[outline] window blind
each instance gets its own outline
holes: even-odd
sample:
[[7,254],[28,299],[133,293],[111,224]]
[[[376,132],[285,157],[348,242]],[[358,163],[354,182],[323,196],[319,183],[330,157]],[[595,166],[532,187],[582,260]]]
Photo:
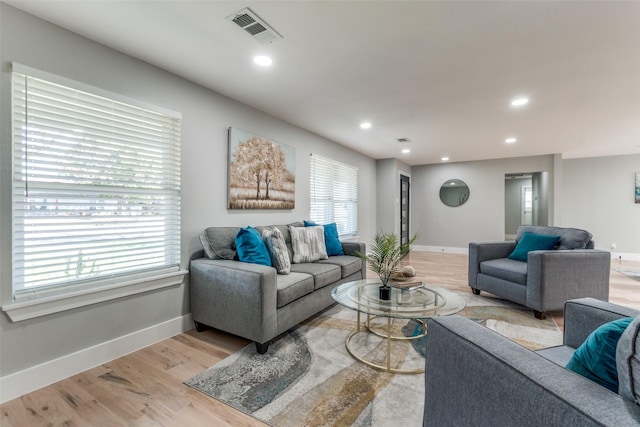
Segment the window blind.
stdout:
[[358,230],[357,223],[357,209],[358,203],[357,198],[358,190],[357,185],[358,171],[356,167],[312,154],[310,161],[310,219],[316,223],[325,224],[335,222],[340,236],[344,237],[355,236]]
[[12,73],[13,120],[13,195],[12,202],[13,224],[13,285],[15,301],[36,297],[40,291],[49,293],[81,288],[151,272],[178,270],[180,260],[181,198],[181,121],[179,117],[98,95],[18,72]]

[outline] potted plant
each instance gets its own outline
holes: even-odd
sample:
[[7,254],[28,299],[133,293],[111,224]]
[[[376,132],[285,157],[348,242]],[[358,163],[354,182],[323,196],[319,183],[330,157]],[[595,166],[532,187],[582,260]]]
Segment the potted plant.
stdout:
[[368,256],[357,251],[356,255],[365,261],[370,269],[377,274],[380,279],[381,283],[379,294],[380,299],[386,300],[390,299],[389,279],[394,275],[401,271],[401,261],[411,252],[411,246],[416,239],[417,235],[414,235],[408,242],[402,243],[395,233],[385,233],[380,231],[375,235],[373,243],[369,249]]

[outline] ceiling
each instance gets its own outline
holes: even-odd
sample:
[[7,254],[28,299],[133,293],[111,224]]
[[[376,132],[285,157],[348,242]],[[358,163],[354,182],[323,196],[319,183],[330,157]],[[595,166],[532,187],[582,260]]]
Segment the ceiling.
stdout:
[[[561,153],[564,158],[640,154],[640,1],[615,2],[549,1],[79,1],[20,1],[6,1],[6,3],[166,70],[374,158],[397,158],[410,165],[439,163],[444,155],[452,162]],[[284,37],[265,46],[225,18],[247,6]],[[256,54],[268,54],[274,61],[270,68],[259,67],[251,61]],[[524,95],[530,98],[529,104],[517,109],[510,106],[512,98]],[[369,120],[373,127],[362,130],[358,124]],[[503,142],[510,136],[518,139],[513,145]],[[412,142],[398,143],[398,138],[409,138]],[[411,154],[401,154],[401,148],[410,148]]]

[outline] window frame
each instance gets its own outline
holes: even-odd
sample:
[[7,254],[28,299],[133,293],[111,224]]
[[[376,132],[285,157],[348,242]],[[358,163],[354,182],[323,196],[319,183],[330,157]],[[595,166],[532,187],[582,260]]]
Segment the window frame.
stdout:
[[[105,275],[87,280],[80,280],[70,283],[61,283],[54,286],[24,287],[17,289],[14,280],[14,243],[11,244],[11,284],[10,295],[3,289],[3,302],[1,310],[7,313],[10,319],[15,322],[127,296],[182,284],[184,277],[188,272],[181,267],[180,185],[178,176],[177,200],[170,204],[178,211],[177,224],[163,231],[178,233],[177,243],[174,239],[175,264],[160,266],[146,270],[137,269],[123,274]],[[181,114],[124,97],[110,92],[26,66],[14,62],[13,67],[11,90],[13,95],[14,89],[14,79],[16,75],[24,75],[107,99],[175,119],[181,122]],[[13,195],[15,166],[13,156],[16,149],[15,132],[12,130],[11,157],[11,196],[10,203],[12,241],[16,236],[14,206],[16,202]],[[12,94],[11,123],[13,128],[16,122],[16,107]],[[180,137],[178,132],[177,141],[179,151]],[[178,158],[178,169],[181,162]]]
[[[336,222],[340,239],[349,239],[357,237],[358,233],[358,167],[321,156],[312,153],[310,157],[310,221],[326,224]],[[325,168],[328,176],[320,177],[320,182],[313,174]],[[322,191],[321,187],[331,185],[330,194],[317,194]],[[337,203],[345,205],[342,213],[337,214],[336,207]],[[347,177],[351,179],[348,183],[341,182],[341,178]],[[317,213],[318,205],[320,210],[324,211],[323,215]]]

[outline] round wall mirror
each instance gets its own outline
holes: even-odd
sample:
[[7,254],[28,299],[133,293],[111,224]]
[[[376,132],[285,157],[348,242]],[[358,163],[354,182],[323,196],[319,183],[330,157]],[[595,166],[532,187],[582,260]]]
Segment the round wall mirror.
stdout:
[[451,179],[442,184],[440,191],[440,198],[443,203],[448,206],[455,207],[462,205],[468,200],[470,192],[469,188],[465,182],[458,179]]

